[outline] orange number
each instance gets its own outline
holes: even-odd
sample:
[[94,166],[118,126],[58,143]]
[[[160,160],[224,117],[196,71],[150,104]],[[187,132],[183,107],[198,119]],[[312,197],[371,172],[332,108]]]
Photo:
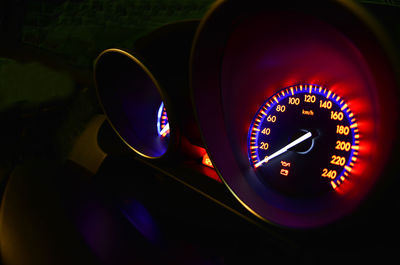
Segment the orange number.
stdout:
[[260,149],[267,150],[269,146],[269,144],[267,143],[261,142],[261,144]]
[[335,149],[340,150],[349,151],[351,147],[351,143],[350,142],[340,141],[339,140],[336,142],[336,146]]
[[289,102],[288,103],[292,105],[299,105],[300,103],[300,99],[299,98],[289,97]]
[[264,128],[261,132],[262,134],[269,135],[271,131],[271,129],[269,128]]
[[327,177],[331,179],[335,179],[336,175],[337,177],[337,172],[334,170],[329,170],[325,168],[324,167],[323,172],[321,176],[323,177]]
[[276,120],[276,116],[274,116],[268,115],[267,120],[269,122],[270,122],[274,123]]
[[305,95],[304,101],[310,103],[314,103],[316,100],[316,96],[314,95]]
[[331,109],[332,107],[332,102],[330,101],[326,101],[320,100],[320,108],[322,108]]
[[344,116],[343,112],[341,112],[331,111],[331,119],[334,120],[339,120],[339,121],[343,120]]
[[341,134],[348,135],[350,131],[350,128],[348,126],[338,125],[337,124],[337,129],[336,133],[339,134]]
[[286,107],[284,106],[286,105],[277,105],[276,110],[278,112],[285,112]]
[[344,157],[334,155],[333,154],[332,159],[330,163],[336,165],[344,166],[346,162],[346,158]]

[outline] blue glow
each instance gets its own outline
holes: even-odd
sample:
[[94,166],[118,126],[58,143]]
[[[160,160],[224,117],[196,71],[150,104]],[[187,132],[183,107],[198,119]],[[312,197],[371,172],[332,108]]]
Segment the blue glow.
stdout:
[[161,104],[158,110],[157,119],[157,131],[160,136],[161,134],[161,116],[164,108],[164,104],[162,101]]

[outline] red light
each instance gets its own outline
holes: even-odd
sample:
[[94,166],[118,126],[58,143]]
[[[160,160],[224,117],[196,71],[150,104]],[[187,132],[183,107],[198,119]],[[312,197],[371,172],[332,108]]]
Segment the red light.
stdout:
[[202,164],[209,167],[214,168],[214,166],[213,166],[211,161],[207,153],[205,153],[202,160]]

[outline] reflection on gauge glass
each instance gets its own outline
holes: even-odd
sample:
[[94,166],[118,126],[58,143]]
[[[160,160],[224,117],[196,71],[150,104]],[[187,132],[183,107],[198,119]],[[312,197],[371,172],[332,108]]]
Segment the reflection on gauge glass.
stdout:
[[356,116],[351,110],[344,99],[330,90],[319,85],[301,84],[282,89],[271,97],[260,107],[251,124],[248,134],[248,152],[250,163],[263,183],[271,188],[289,196],[300,197],[316,197],[329,192],[334,192],[338,187],[351,178],[351,172],[356,165],[360,139],[360,134],[356,120]]
[[165,137],[169,136],[170,132],[170,129],[166,109],[163,102],[162,101],[158,110],[157,117],[157,131],[159,136],[161,137]]

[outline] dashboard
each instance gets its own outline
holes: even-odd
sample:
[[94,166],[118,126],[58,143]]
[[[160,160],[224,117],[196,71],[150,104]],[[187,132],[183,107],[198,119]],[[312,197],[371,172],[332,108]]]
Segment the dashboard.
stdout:
[[[7,129],[2,132],[2,200],[0,216],[0,250],[3,264],[254,264],[261,262],[299,263],[388,261],[395,260],[399,234],[396,214],[399,209],[398,189],[399,107],[400,58],[398,54],[400,27],[396,19],[400,9],[397,3],[372,3],[349,1],[328,1],[274,2],[226,0],[200,3],[202,16],[181,18],[161,24],[145,33],[139,30],[137,39],[131,40],[121,31],[107,37],[128,39],[81,52],[93,56],[93,67],[82,57],[80,62],[74,57],[55,57],[51,49],[68,52],[68,42],[37,49],[17,39],[1,45],[0,72],[4,91],[15,91],[18,99],[1,110],[1,118]],[[137,1],[134,7],[149,11],[163,6],[184,12],[177,2],[146,4]],[[79,10],[93,9],[102,12],[100,1],[79,1]],[[41,97],[35,92],[25,101],[18,98],[35,83],[44,90]],[[58,14],[63,7],[67,10],[75,4],[61,1],[48,9]],[[35,4],[45,11],[46,1],[26,1]],[[19,10],[6,0],[1,7]],[[114,8],[124,16],[124,2]],[[4,92],[5,98],[13,102],[10,92]],[[6,14],[0,13],[3,20],[11,23]],[[33,40],[24,32],[25,42]],[[90,35],[89,31],[81,29],[82,35]],[[91,17],[83,11],[82,19]]]

